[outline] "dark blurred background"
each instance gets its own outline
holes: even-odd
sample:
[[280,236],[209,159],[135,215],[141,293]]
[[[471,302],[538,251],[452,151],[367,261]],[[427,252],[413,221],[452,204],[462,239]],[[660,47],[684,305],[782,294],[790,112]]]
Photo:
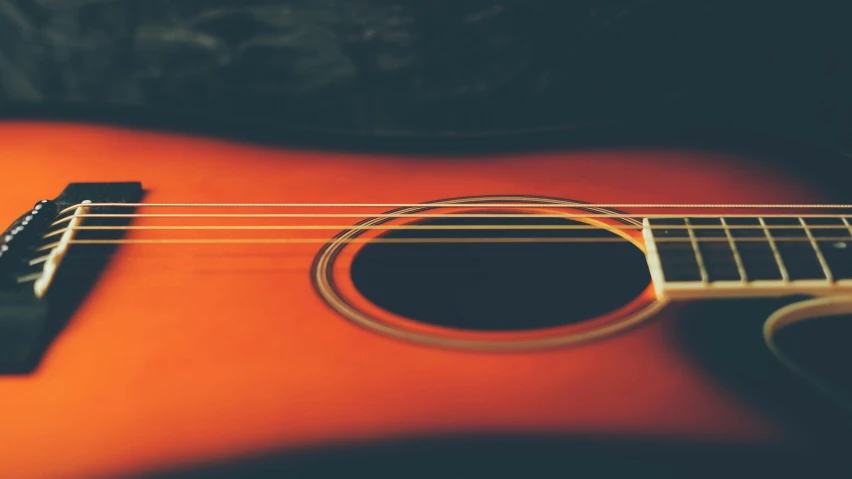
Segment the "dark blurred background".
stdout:
[[809,2],[637,0],[0,0],[0,112],[35,105],[137,107],[161,113],[182,112],[216,117],[261,119],[307,127],[340,128],[371,132],[411,132],[507,130],[592,121],[693,121],[805,131],[848,143],[852,121],[851,1]]
[[[839,145],[842,161],[852,156],[852,1],[645,0],[0,0],[0,116],[71,112],[85,118],[85,111],[140,112],[155,125],[175,117],[248,121],[287,127],[331,129],[378,134],[478,133],[614,121],[643,127],[652,124],[704,124],[814,138]],[[815,166],[812,156],[795,155],[803,170],[822,170],[825,181],[849,195],[848,180],[832,166]],[[365,464],[377,457],[435,465],[432,448],[419,457],[385,449],[357,458]],[[583,456],[596,469],[612,460],[612,445]],[[492,448],[471,463],[477,467],[518,451],[515,444],[499,453]],[[786,466],[775,457],[754,462],[761,468],[773,466],[780,471]],[[701,465],[727,469],[732,463],[713,459]],[[306,470],[326,463],[311,459],[296,464]],[[619,453],[643,456],[631,443]],[[548,458],[566,464],[559,448]],[[533,444],[534,455],[546,448]]]

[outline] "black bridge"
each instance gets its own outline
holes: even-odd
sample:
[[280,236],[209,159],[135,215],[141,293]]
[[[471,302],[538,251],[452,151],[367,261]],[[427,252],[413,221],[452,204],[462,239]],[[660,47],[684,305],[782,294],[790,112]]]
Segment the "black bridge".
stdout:
[[[81,303],[107,263],[116,245],[86,245],[86,256],[75,255],[76,247],[71,246],[55,270],[51,273],[48,259],[53,245],[60,241],[59,231],[67,228],[67,222],[56,222],[74,214],[73,207],[87,201],[93,203],[138,203],[144,195],[141,182],[123,182],[119,183],[70,183],[54,200],[41,200],[8,227],[0,238],[0,374],[26,374],[37,368],[45,351]],[[76,231],[76,237],[83,239],[117,239],[124,235],[124,230],[95,231]],[[92,226],[119,226],[129,224],[130,218],[83,218],[84,224]],[[87,212],[91,214],[132,213],[133,209],[126,207],[93,206]]]

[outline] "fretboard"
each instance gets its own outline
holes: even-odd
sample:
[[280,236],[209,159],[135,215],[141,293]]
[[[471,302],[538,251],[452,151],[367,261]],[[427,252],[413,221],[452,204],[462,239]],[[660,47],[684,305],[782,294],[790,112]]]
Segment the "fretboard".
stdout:
[[718,217],[652,218],[644,220],[644,234],[650,268],[658,294],[670,298],[721,296],[761,296],[796,293],[823,293],[835,291],[852,291],[852,228],[847,217]]

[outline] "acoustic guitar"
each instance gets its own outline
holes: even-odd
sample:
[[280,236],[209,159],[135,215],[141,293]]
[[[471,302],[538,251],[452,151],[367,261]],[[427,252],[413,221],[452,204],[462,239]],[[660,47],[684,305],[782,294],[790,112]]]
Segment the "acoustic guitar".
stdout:
[[277,146],[112,126],[32,121],[0,122],[1,220],[7,227],[0,248],[0,477],[23,479],[134,477],[301,477],[326,474],[448,477],[653,474],[659,477],[735,477],[748,472],[826,474],[849,443],[847,319],[852,305],[852,211],[824,186],[753,151],[670,144],[582,146],[473,154],[351,150]]

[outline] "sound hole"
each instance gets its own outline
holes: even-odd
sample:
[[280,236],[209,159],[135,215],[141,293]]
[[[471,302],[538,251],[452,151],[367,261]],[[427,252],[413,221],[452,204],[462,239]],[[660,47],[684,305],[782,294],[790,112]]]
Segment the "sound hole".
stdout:
[[381,238],[582,238],[583,242],[475,243],[369,243],[355,256],[351,268],[352,280],[362,295],[380,307],[407,318],[432,325],[474,331],[514,331],[533,330],[572,324],[595,318],[623,306],[638,296],[651,281],[643,252],[634,245],[603,229],[576,229],[546,230],[522,229],[532,225],[589,225],[559,218],[539,218],[532,215],[528,218],[444,218],[416,224],[442,226],[503,224],[522,228],[511,230],[390,230]]
[[852,336],[852,315],[841,315],[816,318],[791,324],[778,330],[775,335],[775,340],[782,353],[806,371],[810,376],[829,387],[847,403],[852,403],[852,377],[849,373],[849,366],[852,362],[852,350],[849,346],[849,341]]

